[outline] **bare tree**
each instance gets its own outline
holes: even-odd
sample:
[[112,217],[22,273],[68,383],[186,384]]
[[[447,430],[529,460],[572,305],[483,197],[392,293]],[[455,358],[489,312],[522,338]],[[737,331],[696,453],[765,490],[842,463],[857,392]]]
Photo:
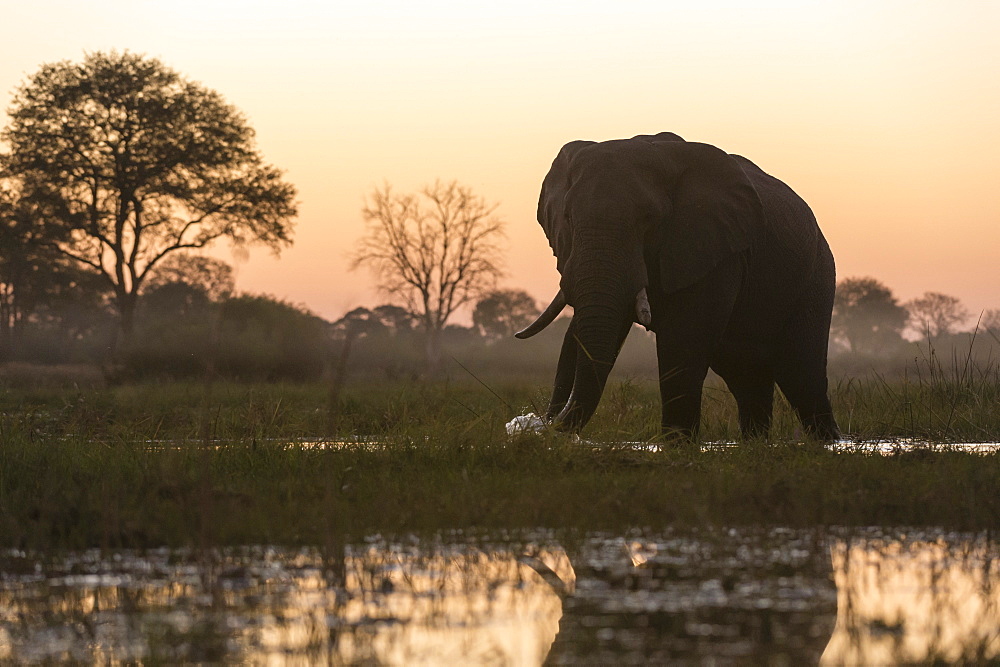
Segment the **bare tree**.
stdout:
[[472,302],[493,287],[502,273],[500,241],[503,235],[503,222],[494,215],[497,205],[488,203],[469,188],[456,182],[444,183],[438,181],[414,194],[396,194],[388,184],[376,189],[367,200],[363,212],[367,225],[366,235],[360,240],[352,261],[352,269],[366,264],[376,277],[381,291],[400,300],[419,318],[426,337],[426,354],[429,371],[434,372],[441,366],[441,334],[451,316],[461,307]]
[[919,334],[934,338],[955,332],[955,328],[965,322],[970,317],[970,313],[961,303],[957,297],[935,292],[925,292],[923,296],[908,302],[906,307],[910,314],[910,327]]

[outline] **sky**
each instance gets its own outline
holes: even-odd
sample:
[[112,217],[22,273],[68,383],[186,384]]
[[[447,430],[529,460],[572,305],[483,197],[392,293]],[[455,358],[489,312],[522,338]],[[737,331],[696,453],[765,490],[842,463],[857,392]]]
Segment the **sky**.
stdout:
[[525,290],[544,303],[557,291],[555,261],[534,216],[540,183],[562,144],[575,139],[603,140],[668,131],[745,156],[793,187],[813,209],[836,257],[839,277],[875,276],[904,301],[934,290],[959,297],[971,312],[1000,307],[1000,178],[1000,3],[968,0],[734,2],[443,1],[179,0],[2,0],[3,36],[0,40],[0,109],[8,108],[13,90],[44,63],[82,59],[85,53],[117,49],[146,54],[218,92],[248,117],[263,156],[297,187],[299,206],[293,244],[278,257],[259,247],[243,258],[220,246],[215,254],[237,266],[237,289],[274,295],[333,320],[356,306],[384,303],[369,272],[349,270],[351,252],[364,232],[363,198],[385,182],[406,193],[438,179],[459,181],[498,206],[497,213],[506,223],[507,271],[501,286]]

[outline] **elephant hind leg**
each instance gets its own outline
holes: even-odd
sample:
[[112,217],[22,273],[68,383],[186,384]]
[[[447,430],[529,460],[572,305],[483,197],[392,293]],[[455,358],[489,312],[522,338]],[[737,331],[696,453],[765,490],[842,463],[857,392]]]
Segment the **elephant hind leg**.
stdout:
[[816,388],[816,380],[809,381],[796,375],[790,375],[778,380],[778,385],[798,416],[806,432],[813,438],[824,441],[833,441],[840,438],[840,432],[826,390],[825,376],[822,383],[822,390]]
[[828,396],[827,361],[831,315],[835,291],[833,259],[824,240],[820,238],[820,254],[824,262],[818,269],[810,288],[805,291],[794,314],[790,319],[778,341],[775,378],[779,387],[799,417],[804,428],[814,438],[826,441],[839,440],[840,434]]
[[799,418],[806,432],[813,438],[825,441],[839,440],[840,434],[828,395],[828,383],[826,370],[827,352],[827,336],[811,335],[803,335],[787,342],[786,351],[775,370],[775,377],[778,386]]

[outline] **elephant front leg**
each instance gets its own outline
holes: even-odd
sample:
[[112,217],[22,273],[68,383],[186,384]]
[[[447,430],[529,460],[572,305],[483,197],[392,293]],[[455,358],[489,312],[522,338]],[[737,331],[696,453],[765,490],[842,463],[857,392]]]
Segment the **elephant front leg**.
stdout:
[[701,355],[669,343],[664,336],[657,336],[657,349],[661,403],[661,426],[663,435],[670,438],[696,439],[700,423],[702,388],[708,369],[708,362]]
[[742,284],[743,266],[738,262],[728,262],[721,265],[711,274],[694,285],[668,295],[656,289],[649,292],[653,329],[656,333],[656,342],[662,410],[661,425],[665,436],[678,435],[693,440],[697,435],[700,424],[702,389],[713,353],[718,349]]
[[753,389],[744,393],[737,397],[737,401],[741,434],[744,440],[768,440],[773,411],[774,382],[769,380],[761,380]]

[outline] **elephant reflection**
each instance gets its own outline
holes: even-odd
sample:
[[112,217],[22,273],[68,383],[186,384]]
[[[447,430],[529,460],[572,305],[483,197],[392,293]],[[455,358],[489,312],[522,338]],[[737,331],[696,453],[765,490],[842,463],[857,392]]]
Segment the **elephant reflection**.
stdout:
[[525,339],[547,326],[568,303],[575,311],[561,350],[547,420],[562,430],[579,431],[593,415],[616,357],[634,321],[656,333],[664,432],[692,436],[698,429],[703,382],[710,367],[726,381],[738,404],[741,429],[745,436],[766,436],[770,426],[775,382],[812,436],[829,441],[840,437],[827,394],[827,346],[835,283],[834,258],[807,204],[786,185],[747,160],[706,144],[687,142],[671,132],[604,142],[574,141],[561,148],[542,184],[537,217],[551,245],[561,277],[559,292],[537,321],[516,335]]
[[335,646],[336,663],[349,664],[437,665],[442,664],[494,664],[537,665],[543,662],[559,630],[565,596],[574,592],[575,573],[566,553],[560,548],[531,548],[523,555],[506,550],[432,549],[423,553],[371,548],[346,557],[344,589],[347,594],[336,615],[347,623]]

